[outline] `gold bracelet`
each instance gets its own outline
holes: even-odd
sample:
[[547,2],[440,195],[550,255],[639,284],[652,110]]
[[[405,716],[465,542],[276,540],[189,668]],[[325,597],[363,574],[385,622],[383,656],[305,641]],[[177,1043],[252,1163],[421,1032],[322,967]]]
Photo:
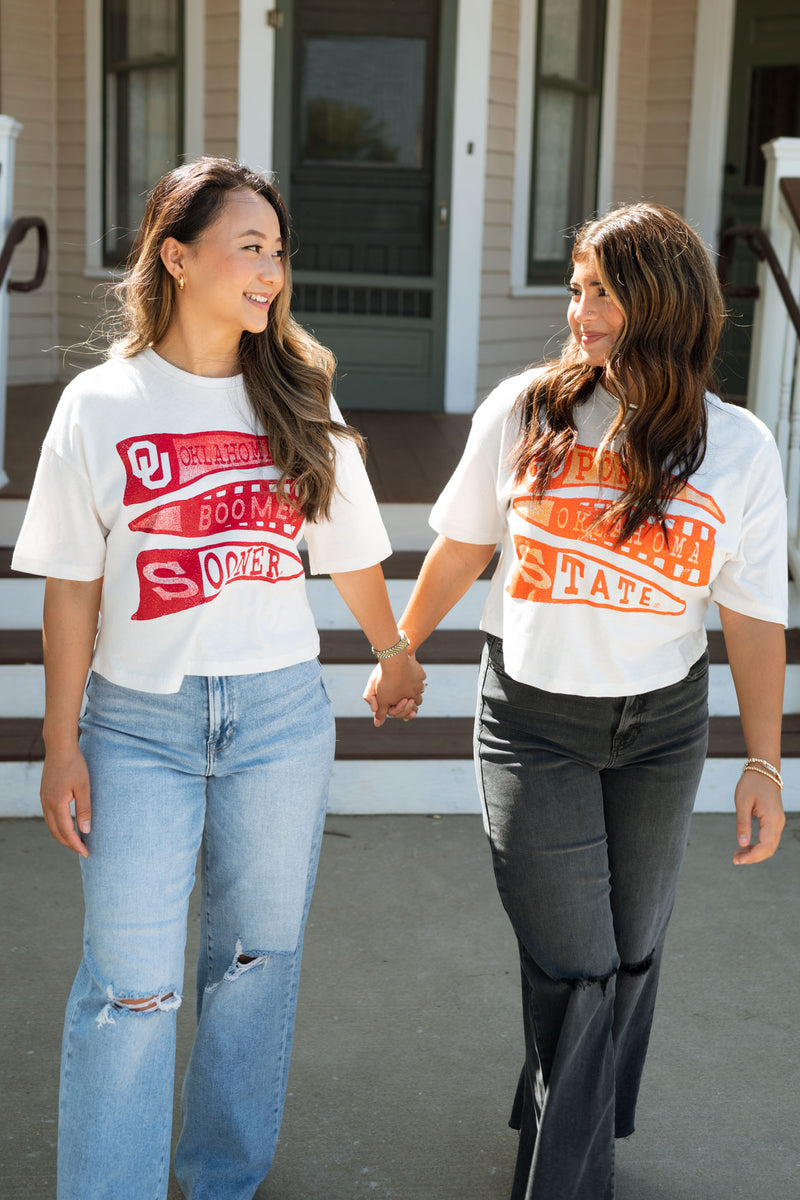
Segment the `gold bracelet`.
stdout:
[[377,650],[375,647],[371,646],[372,653],[379,661],[396,655],[407,649],[410,645],[409,639],[402,629],[398,629],[400,636],[400,640],[393,646],[384,650]]
[[780,773],[776,767],[767,760],[755,757],[749,757],[746,761],[746,765],[750,763],[755,763],[767,768],[769,770],[773,772],[776,776],[780,777]]
[[745,769],[751,764],[756,764],[766,769],[766,771],[771,773],[778,783],[779,780],[782,787],[782,778],[780,773],[776,767],[770,762],[761,758],[751,756],[746,760]]
[[[752,771],[760,774],[769,779],[778,786],[781,791],[783,790],[783,781],[779,772],[773,766],[769,771],[765,770],[761,767],[754,765],[755,761],[764,761],[762,760],[748,760],[743,769],[743,774],[747,771]],[[770,766],[770,764],[765,765]]]

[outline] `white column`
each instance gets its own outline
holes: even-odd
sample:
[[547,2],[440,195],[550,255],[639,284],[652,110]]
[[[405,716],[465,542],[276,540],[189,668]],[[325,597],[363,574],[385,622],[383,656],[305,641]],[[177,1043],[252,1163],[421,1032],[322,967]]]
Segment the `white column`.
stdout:
[[468,412],[474,411],[477,388],[484,208],[492,7],[486,0],[461,0],[458,6],[451,191],[445,381],[445,412]]
[[[10,116],[0,115],[0,249],[5,242],[5,238],[13,218],[13,189],[15,152],[16,140],[23,126]],[[9,482],[4,467],[7,365],[8,359],[7,349],[9,296],[7,288],[7,279],[10,272],[0,282],[0,489]]]
[[731,68],[736,8],[735,0],[698,0],[687,172],[683,215],[708,245],[718,246],[721,213]]
[[[781,405],[781,374],[788,320],[784,304],[771,272],[765,262],[758,267],[757,281],[761,295],[756,305],[751,358],[747,393],[749,406],[768,426],[778,439],[784,458],[786,451],[786,438],[780,436],[778,428]],[[766,162],[761,225],[772,243],[779,261],[786,271],[789,262],[792,237],[791,228],[781,209],[779,184],[782,177],[800,177],[800,139],[778,138],[762,147]]]
[[276,0],[241,0],[239,22],[239,110],[237,140],[237,155],[239,160],[255,171],[268,172],[273,170],[274,87],[275,61],[275,30],[268,23],[266,14],[277,7]]

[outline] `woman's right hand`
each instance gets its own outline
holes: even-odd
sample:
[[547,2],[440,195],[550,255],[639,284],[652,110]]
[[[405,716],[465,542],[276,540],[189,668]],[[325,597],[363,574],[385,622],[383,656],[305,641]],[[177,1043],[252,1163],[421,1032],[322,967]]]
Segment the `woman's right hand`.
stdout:
[[[89,833],[91,828],[91,807],[89,773],[84,757],[76,744],[57,750],[48,750],[44,762],[40,792],[40,797],[45,820],[51,834],[59,842],[84,857],[88,857],[88,851],[78,832]],[[73,799],[75,804],[75,817],[74,822],[71,810]]]

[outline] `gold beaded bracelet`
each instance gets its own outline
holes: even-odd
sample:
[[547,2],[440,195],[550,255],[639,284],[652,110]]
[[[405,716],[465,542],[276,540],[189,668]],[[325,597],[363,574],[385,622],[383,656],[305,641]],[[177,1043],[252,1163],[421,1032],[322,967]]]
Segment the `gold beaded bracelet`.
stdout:
[[410,644],[408,637],[402,629],[399,629],[400,639],[394,646],[384,650],[379,650],[371,646],[371,650],[376,659],[381,661],[387,658],[395,656],[408,648]]
[[766,760],[758,758],[748,758],[743,768],[743,773],[749,770],[763,775],[777,785],[782,792],[783,789],[783,781],[780,772],[770,763]]

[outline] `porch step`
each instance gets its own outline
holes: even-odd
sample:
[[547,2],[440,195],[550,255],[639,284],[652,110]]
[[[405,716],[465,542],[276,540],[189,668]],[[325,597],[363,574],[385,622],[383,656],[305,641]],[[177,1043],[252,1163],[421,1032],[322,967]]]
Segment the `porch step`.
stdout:
[[[407,726],[391,721],[376,731],[360,697],[372,662],[366,641],[329,578],[309,578],[308,594],[320,631],[321,657],[326,685],[337,719],[337,757],[331,789],[331,810],[338,813],[478,812],[479,808],[471,752],[476,675],[484,638],[477,628],[494,564],[490,565],[481,578],[426,643],[421,654],[430,682],[421,716]],[[38,815],[38,784],[42,756],[41,721],[44,704],[41,635],[43,581],[10,571],[11,546],[23,513],[21,506],[0,501],[0,648],[0,815]],[[698,801],[698,811],[729,811],[744,749],[724,644],[714,609],[709,629],[711,722],[709,755]],[[426,504],[381,506],[396,552],[383,564],[394,611],[402,611],[433,535],[428,525]],[[800,622],[787,636],[789,660],[784,725],[784,774],[787,781],[787,799],[800,788]],[[793,598],[793,618],[800,616],[798,600]]]
[[[339,761],[412,760],[472,760],[473,717],[419,718],[405,726],[399,722],[388,722],[377,732],[368,717],[337,717],[336,756]],[[0,762],[41,762],[45,756],[41,735],[41,718],[12,717],[0,720]],[[746,758],[746,751],[738,716],[710,717],[708,757],[717,759]],[[800,714],[784,715],[782,741],[784,758],[800,758]]]
[[[485,636],[477,629],[443,629],[439,628],[426,641],[421,656],[426,664],[475,664],[479,662]],[[324,664],[368,663],[365,638],[361,630],[323,629],[320,633],[320,660]],[[29,664],[38,665],[42,663],[42,642],[40,629],[0,629],[0,669],[7,666]],[[727,658],[722,631],[713,629],[708,631],[709,660],[712,665],[727,664]],[[789,666],[800,665],[800,628],[786,630],[787,662]]]

